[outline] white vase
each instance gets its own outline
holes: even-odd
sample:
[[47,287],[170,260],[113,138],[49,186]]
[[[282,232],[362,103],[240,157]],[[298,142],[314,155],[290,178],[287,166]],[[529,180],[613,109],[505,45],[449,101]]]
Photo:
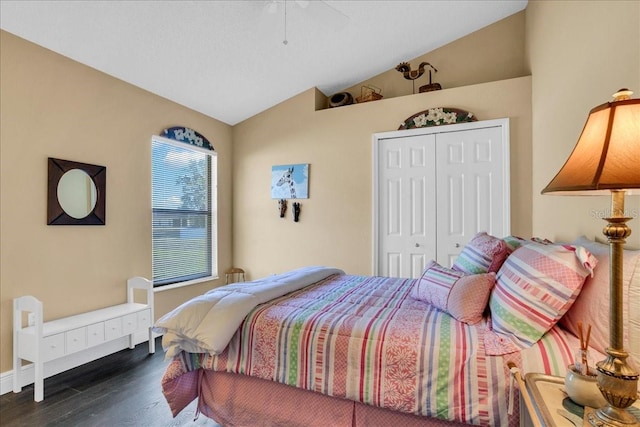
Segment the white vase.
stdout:
[[576,371],[573,364],[568,366],[567,373],[565,377],[565,385],[566,391],[572,401],[582,406],[586,406],[594,408],[599,408],[605,406],[607,403],[604,397],[598,388],[597,383],[597,377],[595,373],[591,368],[589,371],[589,375],[584,375]]

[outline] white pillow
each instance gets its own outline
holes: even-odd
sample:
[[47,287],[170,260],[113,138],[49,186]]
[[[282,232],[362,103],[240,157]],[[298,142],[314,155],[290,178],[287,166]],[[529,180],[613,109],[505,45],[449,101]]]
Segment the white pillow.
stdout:
[[[582,289],[575,302],[559,323],[565,329],[578,336],[577,322],[582,321],[584,325],[591,324],[592,328],[590,346],[603,353],[610,341],[609,280],[609,244],[592,241],[583,235],[575,240],[572,244],[584,247],[595,256],[598,260],[593,277],[587,277]],[[625,249],[623,253],[623,304],[624,348],[631,354],[630,358],[636,370],[640,369],[640,250],[631,250]]]

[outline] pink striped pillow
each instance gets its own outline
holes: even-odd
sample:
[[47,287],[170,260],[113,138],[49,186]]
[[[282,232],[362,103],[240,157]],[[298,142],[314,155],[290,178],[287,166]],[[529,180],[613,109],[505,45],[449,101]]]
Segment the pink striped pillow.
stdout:
[[504,240],[490,235],[485,232],[478,232],[466,245],[456,259],[452,267],[455,270],[468,274],[476,274],[492,272],[497,272],[508,255],[508,246]]
[[464,275],[464,273],[443,267],[434,261],[429,261],[421,278],[416,281],[411,292],[411,297],[425,302],[449,314],[457,320],[470,324],[478,323],[482,318],[492,289],[495,283],[495,273],[468,275]]
[[529,243],[516,249],[507,259],[497,274],[497,283],[490,297],[489,305],[491,313],[490,329],[485,335],[485,346],[487,354],[496,355],[506,354],[529,347],[539,340],[548,330],[552,328],[571,306],[577,297],[587,276],[592,274],[597,261],[595,257],[581,246]]

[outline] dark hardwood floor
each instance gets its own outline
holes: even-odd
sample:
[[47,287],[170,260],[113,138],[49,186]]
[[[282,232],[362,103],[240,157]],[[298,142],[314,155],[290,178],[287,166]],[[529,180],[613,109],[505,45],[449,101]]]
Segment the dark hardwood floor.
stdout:
[[156,427],[169,426],[218,426],[213,421],[201,415],[194,421],[196,402],[194,401],[174,419],[161,391],[160,381],[168,362],[164,362],[164,355],[159,338],[157,338],[156,353],[149,356],[147,343],[140,344],[132,350],[124,350],[93,362],[49,378],[45,380],[44,399],[40,404],[33,401],[33,385],[23,388],[22,392],[17,394],[10,392],[0,396],[0,425],[4,427],[33,426],[77,426],[81,427],[142,426]]

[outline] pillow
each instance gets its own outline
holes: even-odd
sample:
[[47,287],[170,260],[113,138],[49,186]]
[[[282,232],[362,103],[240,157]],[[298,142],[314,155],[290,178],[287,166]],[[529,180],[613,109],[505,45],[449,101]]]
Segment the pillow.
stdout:
[[467,243],[456,259],[452,267],[455,270],[468,274],[478,274],[492,272],[497,272],[508,255],[508,248],[504,240],[489,235],[485,232],[480,232],[475,235],[473,239]]
[[522,238],[517,236],[510,235],[502,239],[504,240],[509,252],[510,253],[514,251],[519,247],[527,242],[526,240]]
[[[573,244],[583,246],[599,260],[593,276],[586,279],[580,294],[571,308],[559,322],[562,327],[578,337],[577,322],[582,321],[585,325],[591,324],[590,346],[602,353],[609,345],[610,332],[609,327],[610,321],[609,312],[610,308],[609,291],[609,244],[595,242],[581,235]],[[629,324],[640,320],[640,314],[632,315],[639,310],[632,311],[628,308],[638,298],[633,295],[631,283],[640,281],[640,250],[632,250],[624,249],[623,254],[623,336],[625,349],[629,352],[629,335],[632,331]],[[636,349],[634,360],[637,369],[640,365],[640,355]],[[640,289],[640,283],[632,287],[637,293]],[[635,340],[640,341],[640,336]]]
[[411,296],[416,299],[427,303],[449,314],[457,320],[470,324],[474,324],[481,321],[492,289],[495,283],[495,273],[491,273],[472,275],[465,275],[461,272],[446,268],[431,260],[427,265],[421,278],[416,281],[411,291]]
[[512,253],[516,249],[521,246],[528,243],[533,242],[544,244],[553,244],[552,241],[545,238],[533,237],[529,240],[516,236],[511,235],[503,238],[507,246],[509,253]]
[[558,322],[574,302],[582,287],[587,275],[591,274],[597,261],[594,256],[581,246],[546,244],[531,242],[516,249],[507,259],[497,274],[496,285],[491,294],[489,304],[491,319],[489,324],[490,330],[485,333],[485,346],[487,354],[502,355],[530,347]]

